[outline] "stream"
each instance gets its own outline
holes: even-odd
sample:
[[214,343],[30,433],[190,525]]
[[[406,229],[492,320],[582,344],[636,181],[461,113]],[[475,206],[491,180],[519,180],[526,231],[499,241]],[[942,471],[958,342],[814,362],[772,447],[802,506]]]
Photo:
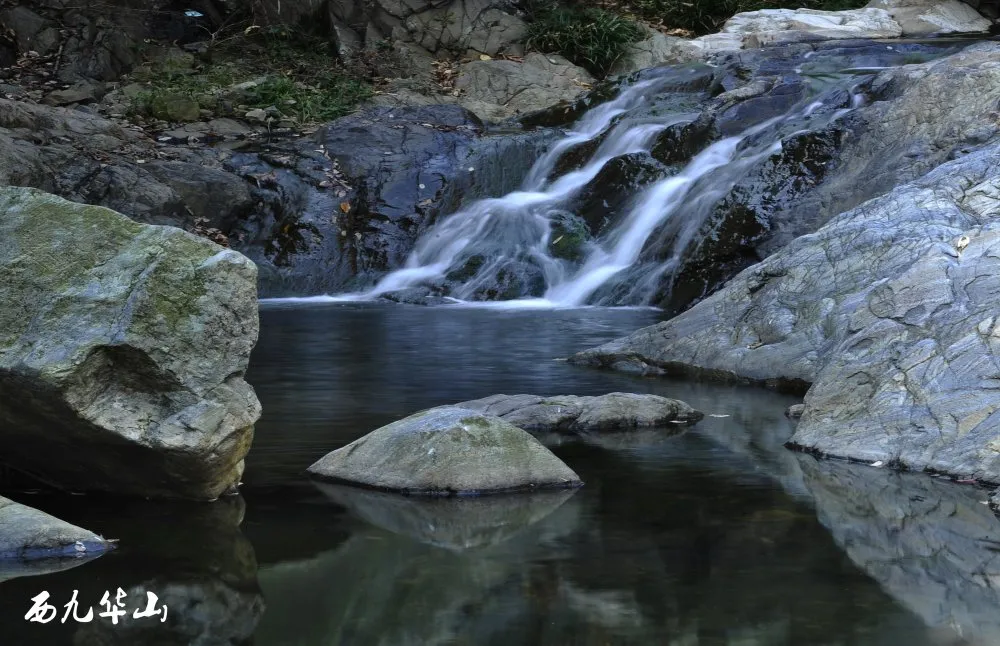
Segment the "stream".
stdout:
[[[510,310],[347,303],[266,305],[262,310],[262,333],[248,376],[265,408],[248,462],[242,495],[206,505],[17,493],[18,499],[121,541],[120,550],[61,572],[0,582],[0,619],[12,644],[238,644],[271,645],[464,644],[934,645],[995,643],[1000,631],[989,573],[1000,531],[979,490],[924,476],[814,459],[782,448],[793,427],[782,412],[798,398],[754,388],[646,379],[573,367],[557,359],[656,321],[662,314],[649,309]],[[309,483],[302,472],[312,461],[375,428],[423,408],[498,393],[599,394],[616,390],[662,394],[683,399],[709,415],[689,430],[660,429],[580,440],[543,438],[587,483],[581,490],[468,501],[422,501]],[[166,621],[27,624],[23,618],[32,597],[45,589],[60,606],[78,589],[80,601],[97,606],[103,592],[121,587],[132,598],[152,590],[170,610]]]

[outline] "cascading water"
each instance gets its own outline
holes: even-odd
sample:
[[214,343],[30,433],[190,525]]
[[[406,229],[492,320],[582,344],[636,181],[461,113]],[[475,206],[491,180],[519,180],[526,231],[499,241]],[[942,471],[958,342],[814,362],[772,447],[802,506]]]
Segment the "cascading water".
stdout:
[[[335,300],[366,300],[412,288],[446,285],[445,293],[457,301],[498,301],[508,306],[578,306],[594,303],[611,305],[648,303],[661,278],[677,269],[681,253],[710,215],[713,207],[753,165],[781,150],[782,139],[806,128],[822,127],[862,104],[859,95],[851,90],[849,100],[843,100],[846,87],[831,88],[802,100],[782,115],[751,126],[741,133],[709,144],[676,174],[668,174],[636,194],[625,216],[617,224],[586,245],[582,260],[555,257],[552,251],[554,223],[612,159],[637,153],[650,153],[660,135],[671,126],[691,123],[698,113],[674,110],[663,115],[647,108],[668,82],[656,78],[639,82],[623,90],[616,99],[592,109],[530,169],[520,189],[502,197],[476,201],[453,215],[443,218],[422,236],[403,267],[388,274],[367,292],[331,297]],[[635,270],[641,254],[652,236],[666,227],[675,229],[672,250],[666,260]],[[496,288],[497,277],[515,273],[525,267],[532,269],[535,282],[526,292],[523,281],[508,293]],[[593,151],[582,165],[555,178],[558,166],[567,154],[585,148]]]

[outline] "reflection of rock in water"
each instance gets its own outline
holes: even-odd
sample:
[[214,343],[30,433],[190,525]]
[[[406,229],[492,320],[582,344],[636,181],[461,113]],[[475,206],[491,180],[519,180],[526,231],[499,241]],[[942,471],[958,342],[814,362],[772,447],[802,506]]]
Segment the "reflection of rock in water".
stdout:
[[[129,614],[114,625],[107,618],[81,625],[74,637],[75,646],[187,645],[248,644],[264,610],[264,603],[256,578],[257,563],[252,545],[239,528],[246,508],[242,497],[227,497],[210,504],[179,507],[175,516],[167,507],[151,518],[138,518],[135,522],[148,524],[142,540],[127,544],[121,552],[134,558],[132,571],[147,572],[146,576],[108,579],[104,583],[114,597],[116,586],[121,586],[128,595],[124,600]],[[167,618],[162,624],[159,617],[133,619],[132,612],[146,606],[146,591],[153,592],[159,599],[157,606],[167,605]],[[159,562],[160,567],[151,572],[134,561]],[[96,604],[101,597],[92,595],[96,613],[104,609]]]
[[29,561],[0,561],[0,583],[17,578],[54,574],[80,566],[99,558],[102,554],[98,554],[87,557],[55,559],[48,559]]
[[[81,625],[74,639],[74,646],[178,645],[205,646],[249,644],[264,609],[263,599],[257,590],[242,590],[218,579],[187,582],[175,582],[168,579],[156,579],[126,590],[127,615],[120,618],[118,625],[113,625],[108,618]],[[157,608],[167,606],[167,619],[161,623],[159,616],[135,619],[131,615],[137,607],[145,609],[146,591],[151,591],[158,596]]]
[[983,490],[936,479],[923,474],[899,473],[867,466],[831,461],[818,461],[810,456],[799,455],[805,480],[814,497],[819,518],[850,558],[894,597],[933,627],[950,628],[969,644],[1000,644],[1000,521],[983,502],[987,495]]
[[566,490],[472,498],[420,499],[405,495],[379,492],[338,485],[315,483],[327,496],[365,521],[392,532],[413,538],[421,542],[451,549],[463,549],[492,545],[507,540],[520,531],[552,513],[574,494],[576,490]]
[[[85,523],[105,535],[120,538],[119,548],[112,553],[80,567],[37,578],[17,579],[3,583],[0,597],[17,601],[0,605],[0,623],[4,628],[3,644],[74,644],[78,646],[186,646],[248,643],[263,612],[264,602],[256,579],[257,565],[254,549],[240,528],[245,508],[241,497],[227,497],[212,503],[155,502],[92,497],[45,501],[63,517],[75,523]],[[77,589],[81,617],[91,608],[94,614],[92,623],[78,623],[70,619],[63,625],[58,619],[45,625],[24,622],[27,601],[42,589],[48,591],[61,619],[65,605]],[[105,609],[99,604],[106,590],[113,600],[119,586],[128,595],[122,600],[129,615],[113,626],[111,619],[97,616]],[[146,607],[146,590],[158,595],[157,607],[167,605],[167,620],[161,624],[158,617],[133,619],[134,610]]]
[[286,644],[289,635],[295,635],[296,643],[347,646],[375,644],[398,645],[529,643],[507,638],[517,624],[542,607],[546,599],[532,594],[538,573],[524,565],[543,555],[557,553],[568,538],[580,531],[580,506],[573,495],[551,513],[501,542],[466,550],[442,549],[360,521],[349,539],[331,550],[312,559],[262,566],[257,574],[269,606],[254,637],[257,644]]
[[674,438],[687,430],[681,426],[618,432],[611,434],[597,434],[587,433],[580,436],[582,441],[590,445],[610,450],[623,450],[649,448],[670,442]]

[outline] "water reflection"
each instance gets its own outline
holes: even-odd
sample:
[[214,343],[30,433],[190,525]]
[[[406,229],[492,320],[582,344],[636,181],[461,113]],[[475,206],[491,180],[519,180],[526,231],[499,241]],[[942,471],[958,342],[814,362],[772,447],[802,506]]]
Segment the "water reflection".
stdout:
[[39,576],[53,574],[81,566],[103,555],[98,553],[97,555],[75,558],[47,559],[27,561],[8,560],[0,561],[0,583],[13,579],[23,577]]
[[989,492],[971,486],[961,486],[921,474],[899,473],[858,465],[816,459],[799,455],[806,486],[813,495],[819,519],[855,564],[877,581],[890,594],[931,626],[940,629],[941,643],[1000,644],[1000,521],[984,503]]
[[317,482],[316,486],[333,501],[347,508],[356,516],[373,525],[427,544],[454,550],[493,545],[503,542],[550,514],[571,497],[576,491],[535,492],[529,495],[502,495],[471,498],[421,498]]
[[[120,539],[120,548],[82,566],[47,576],[16,579],[0,584],[0,625],[4,625],[5,643],[24,644],[73,644],[77,646],[132,644],[180,645],[197,644],[248,644],[265,607],[256,577],[257,563],[252,546],[240,530],[245,505],[241,497],[226,498],[212,504],[157,503],[88,497],[71,499],[42,497],[37,502],[39,508],[75,524],[86,525],[95,532]],[[43,590],[49,591],[59,617],[48,624],[27,623],[24,618],[33,597]],[[99,602],[106,590],[114,596],[119,587],[127,593],[124,602],[129,613],[116,625],[96,615],[104,610]],[[145,590],[153,591],[168,608],[166,621],[161,623],[158,618],[132,619],[132,611],[145,605]],[[80,616],[92,606],[95,620],[89,623],[59,622],[74,589],[79,591]]]
[[[986,492],[917,475],[816,460],[783,449],[793,427],[782,411],[796,399],[757,389],[640,378],[581,369],[552,360],[648,323],[649,312],[493,312],[352,306],[267,312],[251,378],[266,411],[249,461],[244,496],[205,506],[124,501],[88,497],[24,499],[39,509],[122,542],[119,550],[70,570],[0,582],[0,617],[8,644],[252,644],[256,646],[480,645],[868,646],[933,646],[1000,643],[998,608],[1000,523],[982,503]],[[502,393],[595,395],[611,391],[642,392],[680,398],[709,415],[697,425],[551,442],[552,450],[587,482],[580,490],[515,496],[495,506],[430,506],[361,490],[318,490],[302,473],[316,458],[383,424],[424,408]],[[25,623],[30,598],[44,588],[63,604],[75,589],[92,605],[120,586],[131,600],[148,588],[170,607],[169,621],[92,626]]]

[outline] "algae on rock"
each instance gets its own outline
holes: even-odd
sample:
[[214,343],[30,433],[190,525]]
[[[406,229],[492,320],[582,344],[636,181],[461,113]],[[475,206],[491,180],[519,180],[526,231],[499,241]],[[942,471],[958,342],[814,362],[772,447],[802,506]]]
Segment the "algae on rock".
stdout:
[[1,188],[0,193],[0,293],[6,306],[0,310],[0,457],[2,461],[68,490],[100,490],[151,497],[213,499],[238,485],[260,407],[252,388],[242,379],[258,332],[256,266],[242,255],[175,228],[138,224],[109,209],[73,203],[33,189]]

